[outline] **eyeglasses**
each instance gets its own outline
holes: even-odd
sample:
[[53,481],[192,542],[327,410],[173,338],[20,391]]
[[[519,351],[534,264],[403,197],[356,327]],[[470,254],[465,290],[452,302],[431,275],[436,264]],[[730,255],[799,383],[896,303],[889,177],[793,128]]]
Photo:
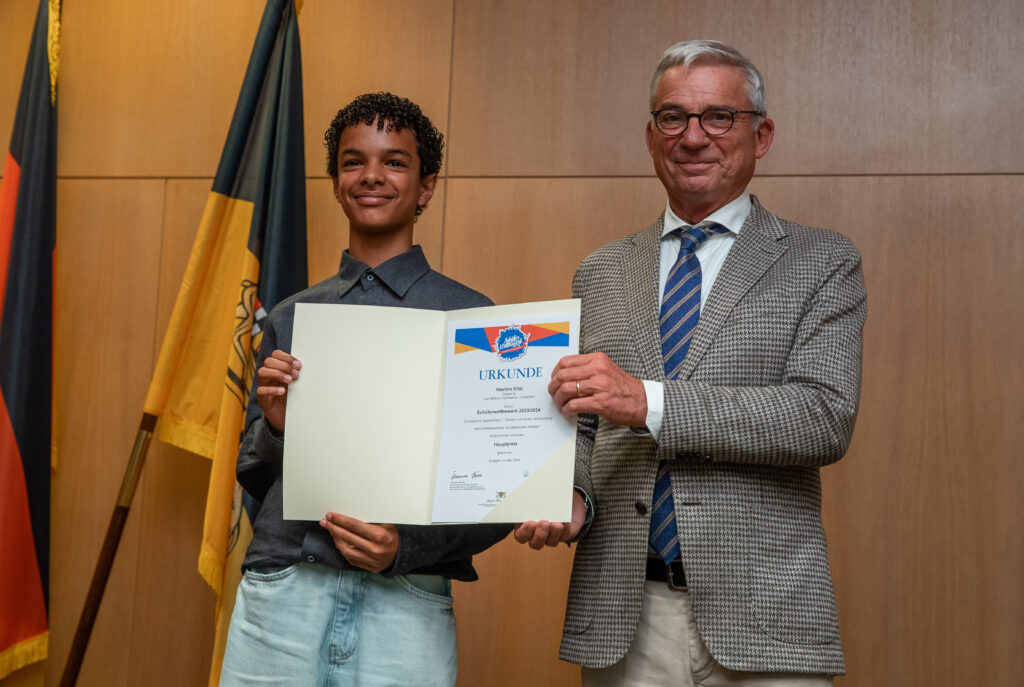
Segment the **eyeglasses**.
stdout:
[[711,136],[721,136],[728,132],[733,126],[736,115],[745,114],[761,116],[765,113],[754,111],[742,111],[724,107],[717,107],[709,108],[698,114],[688,114],[678,108],[668,107],[651,112],[656,128],[663,134],[667,136],[676,136],[682,134],[688,126],[690,118],[697,118],[700,126],[705,133]]

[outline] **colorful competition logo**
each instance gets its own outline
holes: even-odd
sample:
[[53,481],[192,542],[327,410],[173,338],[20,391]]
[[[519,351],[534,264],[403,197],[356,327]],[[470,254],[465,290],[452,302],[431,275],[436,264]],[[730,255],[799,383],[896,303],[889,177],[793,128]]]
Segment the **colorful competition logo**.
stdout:
[[527,353],[528,348],[537,346],[552,347],[569,347],[569,322],[499,326],[478,328],[457,329],[455,335],[455,355],[472,351],[482,351],[495,354],[505,362],[515,361]]
[[493,347],[498,356],[505,361],[512,361],[521,358],[527,351],[530,334],[515,325],[500,330],[494,341]]

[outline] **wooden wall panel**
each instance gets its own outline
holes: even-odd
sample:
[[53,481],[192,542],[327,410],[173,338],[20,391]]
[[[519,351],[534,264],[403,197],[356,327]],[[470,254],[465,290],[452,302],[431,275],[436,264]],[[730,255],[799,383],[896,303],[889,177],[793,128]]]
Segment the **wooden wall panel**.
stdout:
[[[67,176],[210,176],[216,168],[262,12],[262,5],[241,0],[213,4],[191,0],[174,3],[138,3],[125,0],[97,0],[93,3],[69,3],[64,10],[64,48],[62,62],[60,174]],[[385,13],[372,1],[338,3],[307,0],[300,16],[305,96],[306,162],[311,176],[325,175],[322,134],[338,109],[360,93],[388,89],[418,102],[439,129],[446,130],[451,30],[451,3],[393,2]]]
[[342,251],[348,246],[348,228],[347,221],[333,193],[330,178],[307,179],[307,239],[309,256],[308,263],[309,283],[313,284],[329,277],[337,272]]
[[[154,325],[155,329],[153,356],[154,368],[166,329],[170,319],[212,185],[213,178],[171,179],[165,181],[166,195],[161,236],[161,261],[157,281],[159,286],[158,311]],[[141,382],[148,388],[149,378]]]
[[212,3],[195,0],[172,2],[135,2],[131,0],[96,0],[64,3],[60,86],[58,170],[62,176],[210,176],[215,173],[262,12],[262,4],[240,0]]
[[[208,176],[215,172],[262,12],[262,4],[238,0],[213,4],[192,0],[174,3],[137,3],[124,0],[66,5],[64,13],[65,32],[62,62],[60,174],[68,176]],[[415,100],[442,131],[446,130],[451,30],[451,3],[393,2],[385,13],[372,2],[337,3],[307,0],[300,17],[305,97],[306,161],[310,175],[325,175],[322,136],[337,110],[358,94],[369,91],[390,90]]]
[[557,659],[573,552],[567,547],[535,551],[517,543],[511,537],[473,559],[481,579],[472,583],[456,583],[453,588],[458,628],[459,667],[458,687],[521,687],[528,684],[543,687],[572,687],[579,684],[579,668]]
[[[154,440],[151,446],[144,470],[145,479],[136,497],[140,530],[135,585],[129,589],[110,589],[109,595],[131,595],[133,606],[132,634],[121,639],[130,642],[130,653],[123,667],[127,672],[126,685],[165,685],[170,675],[180,685],[206,685],[214,641],[215,615],[215,595],[196,571],[210,469],[210,460]],[[84,679],[78,683],[83,687],[89,684]],[[90,683],[100,687],[107,683]]]
[[[215,595],[196,572],[210,467],[208,460],[155,440],[151,444],[144,472],[146,478],[136,497],[142,529],[134,604],[136,630],[131,637],[131,655],[127,666],[129,684],[159,684],[168,675],[176,675],[182,684],[204,684],[209,670],[214,634]],[[165,193],[162,210],[159,272],[154,280],[158,287],[151,364],[146,375],[131,380],[131,384],[146,393],[213,179],[163,180]],[[171,627],[190,628],[188,632],[168,632]]]
[[437,128],[447,133],[448,101],[452,30],[452,0],[421,2],[414,0],[395,0],[384,5],[372,0],[348,0],[341,2],[326,0],[305,0],[300,20],[305,98],[306,164],[308,176],[326,176],[323,134],[338,110],[358,95],[368,92],[389,91],[416,102]]
[[[23,73],[26,62],[37,7],[37,3],[20,1],[21,2],[0,2],[0,65],[4,65],[0,70],[0,143],[5,159],[14,122]],[[3,174],[3,163],[0,161],[0,178]]]
[[1024,340],[1019,294],[1024,291],[1024,241],[1017,230],[1017,200],[1024,191],[1024,179],[1018,176],[757,179],[753,185],[769,208],[800,221],[832,227],[853,237],[863,253],[869,300],[861,410],[851,454],[825,471],[825,511],[850,678],[843,685],[1013,684],[1024,668],[1019,648],[1024,618],[1024,597],[1017,580],[1024,563],[1024,515],[1019,496],[1024,485],[1017,431],[1024,409],[1018,388],[1024,372],[1024,353],[1016,342]]
[[665,209],[666,195],[654,176],[648,178],[620,179],[450,179],[445,230],[444,273],[485,293],[499,304],[571,297],[571,278],[580,260],[600,245],[650,224]]
[[[163,181],[62,180],[58,185],[58,230],[55,350],[58,413],[54,429],[59,458],[52,484],[50,611],[51,647],[47,670],[48,683],[55,684],[63,667],[138,426],[145,388],[125,380],[147,379],[152,365],[153,327],[157,288],[152,278],[159,264],[159,232],[163,202]],[[134,603],[140,547],[141,499],[136,498],[82,668],[80,685],[127,685],[127,671],[109,672],[109,666],[129,666]]]
[[679,40],[712,36],[738,46],[761,68],[767,81],[769,111],[780,126],[772,155],[764,162],[763,174],[836,174],[1020,172],[1024,158],[1024,132],[1014,122],[1024,84],[1018,57],[1024,53],[1024,5],[1014,0],[988,0],[982,4],[941,1],[788,3],[771,0],[727,0],[723,2],[557,2],[507,0],[487,3],[459,3],[456,8],[452,85],[452,176],[474,176],[646,174],[651,167],[641,134],[647,116],[648,80],[663,50]]

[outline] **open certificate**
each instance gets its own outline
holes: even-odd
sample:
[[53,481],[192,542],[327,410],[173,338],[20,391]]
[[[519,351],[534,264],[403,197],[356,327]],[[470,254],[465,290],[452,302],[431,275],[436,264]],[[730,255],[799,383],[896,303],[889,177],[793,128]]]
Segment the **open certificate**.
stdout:
[[323,304],[296,304],[292,352],[303,364],[301,377],[289,386],[283,472],[283,506],[285,519],[318,520],[330,510],[370,522],[417,524],[570,520],[576,424],[560,415],[547,391],[551,371],[561,357],[578,352],[579,300],[573,299],[442,312],[401,308]]

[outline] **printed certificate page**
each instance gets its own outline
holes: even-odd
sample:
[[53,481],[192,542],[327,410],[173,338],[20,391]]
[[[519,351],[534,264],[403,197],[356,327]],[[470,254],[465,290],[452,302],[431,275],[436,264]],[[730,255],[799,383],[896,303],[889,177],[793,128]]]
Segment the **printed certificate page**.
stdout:
[[571,517],[571,487],[573,478],[576,425],[559,413],[547,390],[551,372],[561,357],[578,352],[579,300],[571,300],[457,311],[448,317],[445,369],[444,409],[433,512],[434,522],[520,522],[526,520],[568,521]]

